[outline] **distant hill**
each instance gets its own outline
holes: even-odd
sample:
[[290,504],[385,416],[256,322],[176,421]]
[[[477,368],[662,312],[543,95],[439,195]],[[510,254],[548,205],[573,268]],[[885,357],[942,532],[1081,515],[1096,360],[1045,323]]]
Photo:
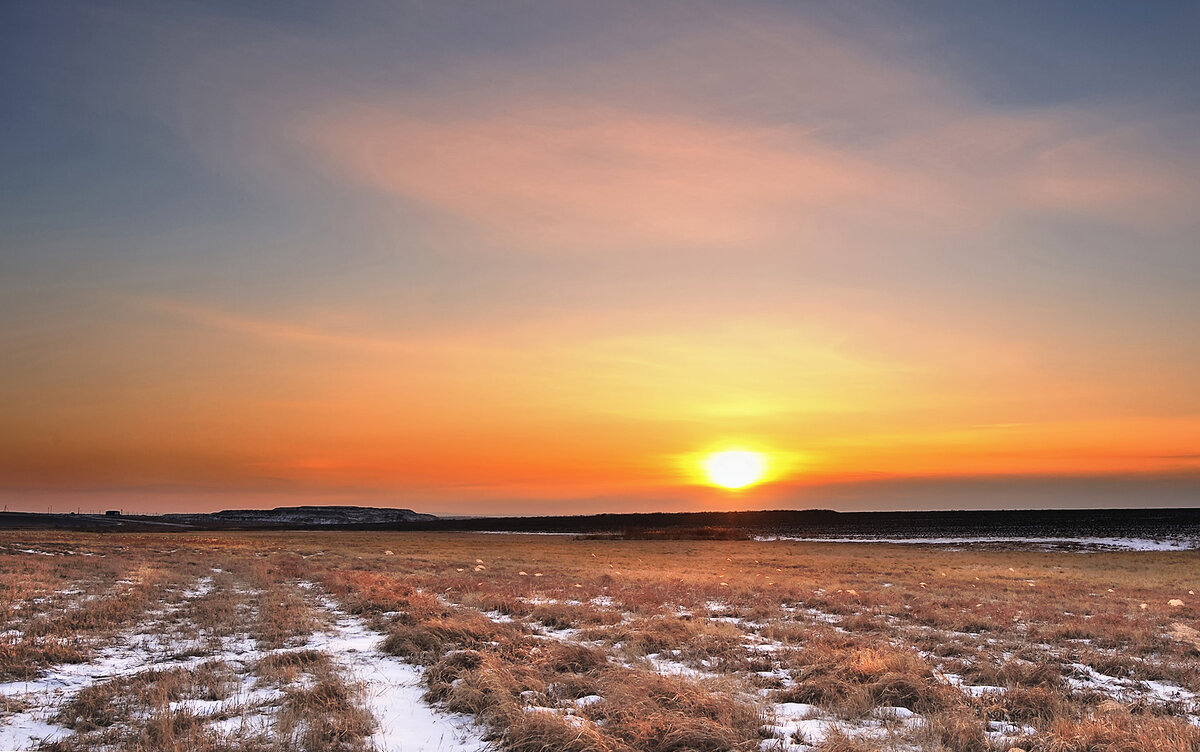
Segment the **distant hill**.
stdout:
[[420,513],[406,509],[348,506],[291,506],[265,510],[249,509],[224,510],[212,513],[166,514],[162,515],[80,514],[51,514],[8,512],[0,513],[0,529],[60,528],[69,529],[129,531],[155,530],[170,531],[236,529],[402,529],[417,524],[432,524],[438,519],[435,515]]
[[[437,520],[436,515],[419,513],[409,509],[402,509],[348,506],[295,506],[291,507],[278,507],[268,510],[224,510],[203,516],[213,521],[238,524],[261,525],[297,525],[301,526],[352,525],[384,525]],[[163,515],[160,519],[166,521],[183,520],[196,515]]]
[[435,515],[418,513],[410,509],[328,505],[324,506],[305,506],[277,507],[269,510],[249,509],[236,509],[204,514],[168,514],[159,516],[153,519],[164,522],[182,524],[194,527],[278,528],[341,527],[399,527],[418,522],[430,523],[438,519]]

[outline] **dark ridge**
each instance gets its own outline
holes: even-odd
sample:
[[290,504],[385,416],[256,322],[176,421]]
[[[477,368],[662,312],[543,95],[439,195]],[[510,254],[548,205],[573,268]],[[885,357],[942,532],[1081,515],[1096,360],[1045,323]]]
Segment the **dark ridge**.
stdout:
[[839,512],[821,509],[718,512],[617,514],[527,517],[440,518],[406,509],[359,507],[316,506],[308,507],[281,507],[271,510],[228,510],[207,514],[131,515],[98,515],[0,512],[0,529],[70,529],[109,531],[271,530],[389,530],[534,533],[555,533],[655,539],[684,538],[736,538],[757,535],[778,535],[821,538],[887,538],[988,537],[1049,538],[1111,537],[1200,540],[1200,508],[1140,509],[1001,510],[897,512]]
[[697,530],[732,529],[751,535],[788,535],[804,537],[957,537],[980,536],[1009,537],[1073,537],[1200,538],[1200,508],[1160,509],[983,510],[903,512],[838,512],[830,510],[787,510],[679,513],[609,514],[582,516],[445,519],[411,525],[409,529],[501,532],[633,534],[642,530]]
[[100,515],[78,514],[0,513],[0,528],[55,528],[103,531],[200,530],[268,529],[275,530],[300,529],[395,529],[416,522],[429,522],[437,519],[434,515],[419,513],[406,509],[349,506],[295,506],[261,510],[224,510],[213,513],[146,515],[125,515],[115,511]]

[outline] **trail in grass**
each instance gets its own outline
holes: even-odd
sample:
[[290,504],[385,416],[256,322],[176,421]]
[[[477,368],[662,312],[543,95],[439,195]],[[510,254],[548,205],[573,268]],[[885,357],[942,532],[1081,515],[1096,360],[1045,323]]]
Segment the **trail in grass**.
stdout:
[[365,708],[375,717],[378,726],[371,740],[378,752],[480,752],[491,747],[480,738],[480,730],[469,716],[440,712],[423,700],[422,670],[380,651],[381,636],[359,619],[344,612],[327,597],[321,604],[335,620],[335,629],[314,641],[313,647],[326,652],[363,687]]
[[210,577],[183,592],[184,600],[156,614],[156,618],[143,623],[117,645],[102,651],[93,662],[52,666],[38,679],[0,684],[0,700],[14,701],[21,710],[0,717],[0,750],[33,750],[74,733],[54,721],[56,714],[81,691],[100,682],[156,670],[188,668],[212,661],[226,661],[242,679],[243,687],[226,701],[180,704],[198,716],[211,718],[222,733],[271,734],[272,718],[283,692],[259,687],[252,666],[269,654],[314,650],[327,654],[363,690],[363,704],[378,724],[369,742],[379,752],[480,752],[489,748],[470,717],[439,712],[423,700],[421,670],[379,650],[382,636],[317,592],[309,582],[299,584],[315,598],[315,605],[330,614],[332,627],[313,633],[305,645],[264,651],[255,649],[249,634],[235,633],[222,641],[222,649],[210,655],[171,656],[172,638],[163,625],[168,617],[179,612],[188,602],[207,595],[213,585]]

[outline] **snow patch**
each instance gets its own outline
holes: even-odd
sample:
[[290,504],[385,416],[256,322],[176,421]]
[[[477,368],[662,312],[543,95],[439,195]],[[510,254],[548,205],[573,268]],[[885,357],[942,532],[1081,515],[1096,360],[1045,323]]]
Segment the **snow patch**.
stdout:
[[470,717],[459,714],[443,713],[423,701],[422,670],[378,650],[382,636],[371,630],[361,620],[342,611],[329,599],[322,604],[337,622],[333,632],[315,637],[307,648],[325,651],[363,685],[365,706],[379,725],[371,740],[379,752],[481,752],[487,748]]
[[1180,551],[1200,549],[1200,539],[1179,537],[1162,539],[1114,537],[1051,537],[979,536],[905,537],[849,536],[827,537],[771,536],[757,536],[753,539],[760,542],[783,541],[830,543],[876,543],[914,545],[1012,544],[1057,549],[1081,550]]

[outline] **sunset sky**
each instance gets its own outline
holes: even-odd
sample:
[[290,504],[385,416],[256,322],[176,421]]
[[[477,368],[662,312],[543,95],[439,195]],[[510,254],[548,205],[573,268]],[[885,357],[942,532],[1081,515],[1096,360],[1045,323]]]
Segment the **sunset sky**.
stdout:
[[[156,512],[331,503],[401,506],[436,513],[503,514],[770,508],[884,509],[1198,505],[1200,497],[1200,4],[1188,2],[417,2],[33,2],[0,6],[0,505],[16,510]],[[699,460],[723,447],[761,451],[771,460],[770,482],[735,492],[699,483]]]

